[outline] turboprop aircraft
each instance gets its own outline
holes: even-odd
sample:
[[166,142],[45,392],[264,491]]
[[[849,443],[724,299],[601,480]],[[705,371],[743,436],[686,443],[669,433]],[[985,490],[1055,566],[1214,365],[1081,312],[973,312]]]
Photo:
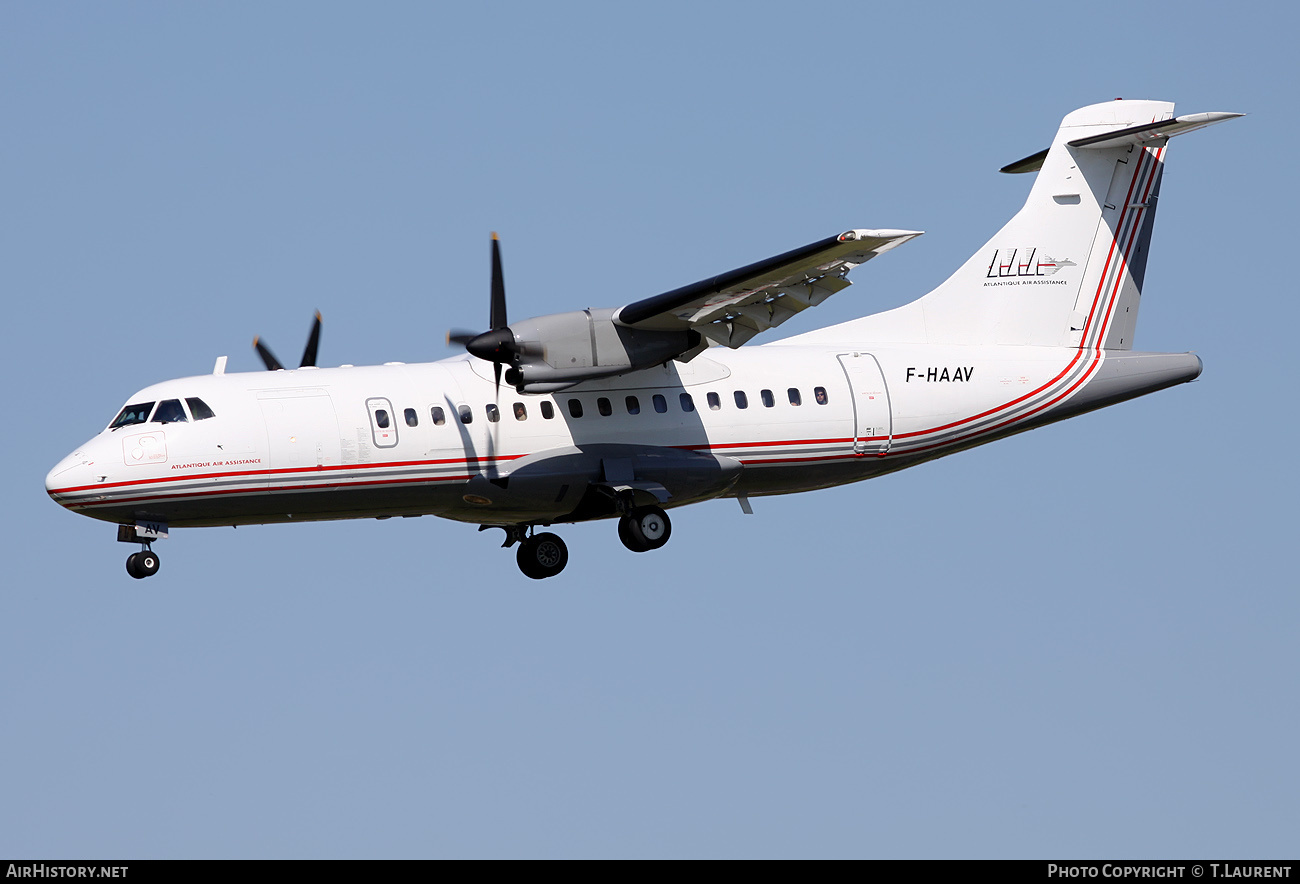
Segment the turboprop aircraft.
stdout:
[[634,552],[658,549],[670,539],[669,508],[721,497],[735,497],[746,513],[752,496],[785,494],[861,481],[1195,379],[1203,368],[1196,354],[1135,352],[1133,342],[1152,228],[1169,138],[1241,115],[1215,112],[1174,117],[1171,102],[1116,100],[1067,114],[1049,148],[1003,168],[1006,173],[1038,173],[1024,207],[936,290],[903,307],[759,346],[741,345],[848,286],[848,271],[920,235],[903,229],[853,229],[697,283],[621,305],[508,321],[499,241],[493,235],[489,329],[448,335],[469,352],[427,364],[318,368],[319,313],[298,369],[286,369],[258,339],[254,343],[269,372],[227,373],[221,356],[212,374],[157,383],[131,396],[106,428],[56,465],[45,480],[51,498],[75,512],[118,525],[118,540],[142,546],[126,560],[129,575],[142,579],[160,568],[151,544],[174,528],[430,514],[503,531],[523,573],[535,579],[557,575],[568,563],[565,542],[540,526],[616,518],[619,540]]

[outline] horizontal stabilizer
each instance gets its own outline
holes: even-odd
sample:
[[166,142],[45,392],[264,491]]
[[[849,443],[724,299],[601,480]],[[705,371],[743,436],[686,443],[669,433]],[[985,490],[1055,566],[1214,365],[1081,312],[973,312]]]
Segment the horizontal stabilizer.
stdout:
[[1172,119],[1133,126],[1067,142],[1071,147],[1101,149],[1132,144],[1141,146],[1158,139],[1164,139],[1206,127],[1213,124],[1240,117],[1245,114],[1226,112],[1211,112],[1178,116]]
[[999,171],[1003,173],[1014,174],[1040,171],[1050,149],[1044,149],[1034,154],[1002,167]]
[[[1178,116],[1167,120],[1151,122],[1077,139],[1067,142],[1070,147],[1076,148],[1099,149],[1129,145],[1147,145],[1154,141],[1197,130],[1213,124],[1240,117],[1245,114],[1227,112],[1210,112]],[[999,171],[1010,174],[1040,171],[1049,151],[1044,150],[1002,167]]]

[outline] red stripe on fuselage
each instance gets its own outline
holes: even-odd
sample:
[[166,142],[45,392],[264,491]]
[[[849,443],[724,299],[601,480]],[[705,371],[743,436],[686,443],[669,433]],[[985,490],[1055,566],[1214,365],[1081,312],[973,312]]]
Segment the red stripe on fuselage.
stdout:
[[445,459],[389,462],[373,464],[320,465],[313,467],[297,467],[215,473],[185,473],[172,476],[52,489],[49,493],[53,495],[108,488],[141,486],[161,483],[226,478],[383,469],[451,464],[479,465],[500,461],[510,461],[527,455],[502,455],[480,458],[451,458]]

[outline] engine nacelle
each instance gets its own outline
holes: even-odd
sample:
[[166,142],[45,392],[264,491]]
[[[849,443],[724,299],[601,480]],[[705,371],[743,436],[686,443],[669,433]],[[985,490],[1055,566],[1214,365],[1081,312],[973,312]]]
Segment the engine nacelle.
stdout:
[[592,309],[540,316],[510,324],[508,328],[514,337],[513,356],[504,378],[521,392],[543,393],[566,388],[582,381],[619,375],[658,365],[700,346],[702,337],[693,330],[663,331],[638,329],[616,324],[613,309]]

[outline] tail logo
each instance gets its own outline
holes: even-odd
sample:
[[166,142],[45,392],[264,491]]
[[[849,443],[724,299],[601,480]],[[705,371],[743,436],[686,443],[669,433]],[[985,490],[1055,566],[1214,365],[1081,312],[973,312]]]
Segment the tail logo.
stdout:
[[1066,267],[1076,266],[1075,262],[1065,258],[1054,258],[1034,249],[996,249],[986,272],[986,278],[994,279],[1053,276],[1062,269]]

